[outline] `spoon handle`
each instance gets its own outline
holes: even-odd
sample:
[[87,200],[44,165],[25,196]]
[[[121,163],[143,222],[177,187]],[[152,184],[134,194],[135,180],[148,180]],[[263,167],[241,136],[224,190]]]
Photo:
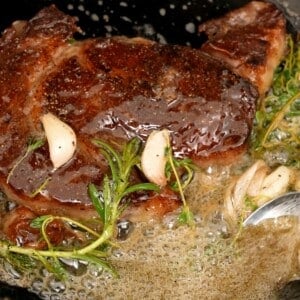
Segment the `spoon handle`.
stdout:
[[292,192],[283,195],[268,202],[259,208],[250,215],[243,223],[244,226],[251,225],[257,225],[261,221],[266,219],[277,218],[283,216],[287,216],[292,215],[300,217],[300,192]]

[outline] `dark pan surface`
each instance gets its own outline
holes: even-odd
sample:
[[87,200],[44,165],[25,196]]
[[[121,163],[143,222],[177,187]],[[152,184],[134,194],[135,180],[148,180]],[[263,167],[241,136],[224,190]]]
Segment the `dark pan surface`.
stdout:
[[19,19],[27,19],[33,16],[39,9],[52,3],[56,4],[58,8],[67,13],[78,17],[80,26],[84,32],[84,37],[111,35],[142,36],[147,37],[162,42],[181,44],[186,44],[196,46],[201,42],[196,32],[199,24],[207,19],[219,16],[231,9],[241,6],[250,1],[242,0],[238,1],[206,0],[208,1],[188,0],[168,0],[164,1],[156,0],[145,1],[125,0],[85,0],[87,1],[69,0],[65,1],[59,0],[18,0],[16,9],[16,1],[9,1],[6,8],[0,12],[0,30],[3,31],[13,21]]
[[[120,35],[133,36],[143,36],[164,43],[182,44],[189,45],[196,47],[200,45],[202,41],[197,33],[197,28],[199,24],[211,18],[217,17],[234,8],[241,6],[250,1],[243,0],[239,1],[209,0],[205,1],[195,0],[150,0],[146,1],[138,0],[69,0],[65,1],[61,0],[22,0],[14,1],[10,0],[5,2],[5,6],[0,9],[0,30],[1,32],[15,20],[31,18],[35,13],[43,7],[54,4],[60,9],[69,14],[78,17],[78,23],[83,31],[83,35],[78,38],[98,36]],[[0,299],[39,299],[35,295],[29,294],[23,289],[11,287],[5,283],[0,283]],[[285,10],[294,26],[299,30],[300,0],[290,0],[288,1],[273,1]]]
[[[82,37],[105,36],[115,35],[138,36],[143,36],[163,43],[184,44],[195,46],[200,45],[202,41],[197,34],[197,28],[199,24],[211,18],[217,17],[225,13],[230,10],[241,6],[250,1],[247,0],[234,0],[230,1],[214,0],[167,0],[163,1],[157,0],[140,1],[134,0],[42,0],[20,0],[16,1],[7,1],[5,7],[1,7],[0,16],[0,30],[1,32],[15,20],[31,18],[36,12],[47,5],[54,4],[60,9],[66,13],[78,17],[78,22],[84,33]],[[300,27],[300,1],[296,0],[270,0],[282,9],[294,27],[299,31]]]

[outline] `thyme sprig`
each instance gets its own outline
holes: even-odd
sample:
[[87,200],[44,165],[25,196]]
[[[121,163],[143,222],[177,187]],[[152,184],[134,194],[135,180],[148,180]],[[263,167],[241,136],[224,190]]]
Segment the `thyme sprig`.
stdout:
[[[170,187],[175,191],[179,192],[183,205],[181,213],[179,215],[178,219],[181,224],[186,224],[190,226],[194,226],[194,218],[193,214],[190,210],[185,197],[184,190],[192,180],[194,175],[194,171],[196,167],[190,159],[176,159],[173,155],[171,146],[170,141],[165,154],[167,158],[166,170],[166,174]],[[183,170],[183,176],[179,176],[178,170]],[[173,175],[176,181],[172,182],[171,179]]]
[[277,159],[279,164],[291,165],[300,167],[300,76],[300,41],[295,42],[290,36],[288,42],[289,52],[275,72],[272,87],[267,97],[262,100],[256,114],[256,123],[254,127],[252,138],[252,147],[254,156],[265,158],[271,155],[272,159]]

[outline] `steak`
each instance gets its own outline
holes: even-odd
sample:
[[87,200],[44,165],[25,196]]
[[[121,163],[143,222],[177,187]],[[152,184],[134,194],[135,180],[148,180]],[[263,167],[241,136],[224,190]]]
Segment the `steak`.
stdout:
[[273,73],[279,62],[284,54],[286,39],[286,30],[285,21],[280,10],[276,9],[273,5],[262,2],[254,1],[241,8],[235,10],[218,19],[211,20],[201,25],[199,30],[208,34],[209,40],[203,45],[201,50],[206,52],[220,61],[229,65],[231,70],[242,77],[248,79],[257,87],[260,94],[263,95],[268,91],[273,77]]
[[[96,216],[86,190],[87,185],[92,182],[99,185],[108,169],[107,164],[90,140],[99,138],[115,145],[121,145],[129,139],[136,136],[144,142],[152,131],[167,128],[170,132],[175,156],[192,158],[197,164],[230,163],[247,149],[247,143],[251,130],[257,101],[268,88],[275,68],[279,63],[285,47],[285,21],[283,16],[272,4],[255,2],[220,19],[203,24],[200,29],[208,33],[208,40],[201,49],[193,49],[189,47],[176,45],[163,45],[143,38],[105,37],[74,41],[73,34],[79,31],[74,18],[65,14],[52,5],[43,9],[29,21],[17,21],[3,33],[0,42],[0,184],[6,195],[20,206],[25,206],[38,215],[45,214],[64,215],[79,219],[86,219]],[[77,137],[77,147],[74,157],[66,164],[54,171],[49,156],[49,150],[46,144],[28,155],[20,162],[25,153],[30,139],[44,137],[40,118],[50,112],[72,127]],[[178,199],[165,191],[157,198],[151,196],[145,210],[163,214],[178,207]],[[51,178],[44,190],[33,197],[32,195],[50,176]],[[253,24],[242,16],[253,14],[258,22]]]

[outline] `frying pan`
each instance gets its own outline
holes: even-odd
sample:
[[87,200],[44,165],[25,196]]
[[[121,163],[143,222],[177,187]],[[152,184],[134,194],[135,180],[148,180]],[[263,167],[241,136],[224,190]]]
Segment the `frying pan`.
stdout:
[[[189,44],[197,46],[200,42],[196,32],[197,24],[208,19],[222,14],[230,9],[243,5],[248,1],[244,0],[224,1],[220,0],[210,1],[170,0],[161,1],[159,0],[141,1],[135,0],[87,0],[83,1],[77,0],[67,0],[63,1],[57,0],[21,0],[17,1],[10,1],[7,8],[1,10],[1,19],[0,30],[2,30],[12,22],[17,19],[27,19],[31,17],[44,6],[54,3],[57,7],[66,13],[79,17],[79,25],[84,31],[82,37],[102,36],[107,35],[145,36],[160,41],[179,44]],[[16,11],[16,2],[19,8]]]
[[[130,37],[135,36],[142,36],[162,43],[166,43],[188,45],[194,47],[200,46],[204,39],[197,34],[197,28],[199,24],[211,18],[217,17],[234,8],[239,7],[250,1],[242,0],[206,0],[149,0],[147,1],[137,0],[23,0],[9,0],[1,7],[0,14],[0,30],[1,32],[14,21],[20,19],[29,19],[42,8],[51,4],[55,4],[58,8],[68,14],[73,15],[78,17],[78,24],[83,31],[76,39],[98,36],[125,35]],[[284,11],[288,19],[293,30],[300,30],[300,2],[297,0],[292,0],[286,1],[282,0],[272,1]],[[36,295],[32,294],[21,288],[10,286],[6,283],[0,283],[0,299],[39,299]],[[293,284],[299,291],[299,284]],[[289,291],[289,297],[293,293]],[[280,295],[285,295],[284,291]]]
[[[164,41],[169,43],[182,44],[197,46],[201,41],[196,33],[197,25],[211,18],[217,17],[232,9],[239,7],[250,1],[248,0],[197,0],[166,0],[163,2],[159,0],[138,1],[138,0],[57,0],[17,0],[6,2],[5,7],[2,7],[0,13],[0,33],[15,20],[31,18],[36,12],[47,5],[54,4],[61,10],[71,15],[79,17],[79,25],[84,31],[84,37],[102,36],[107,35],[145,36],[160,41]],[[294,28],[300,30],[300,4],[298,0],[269,0],[282,9]]]

